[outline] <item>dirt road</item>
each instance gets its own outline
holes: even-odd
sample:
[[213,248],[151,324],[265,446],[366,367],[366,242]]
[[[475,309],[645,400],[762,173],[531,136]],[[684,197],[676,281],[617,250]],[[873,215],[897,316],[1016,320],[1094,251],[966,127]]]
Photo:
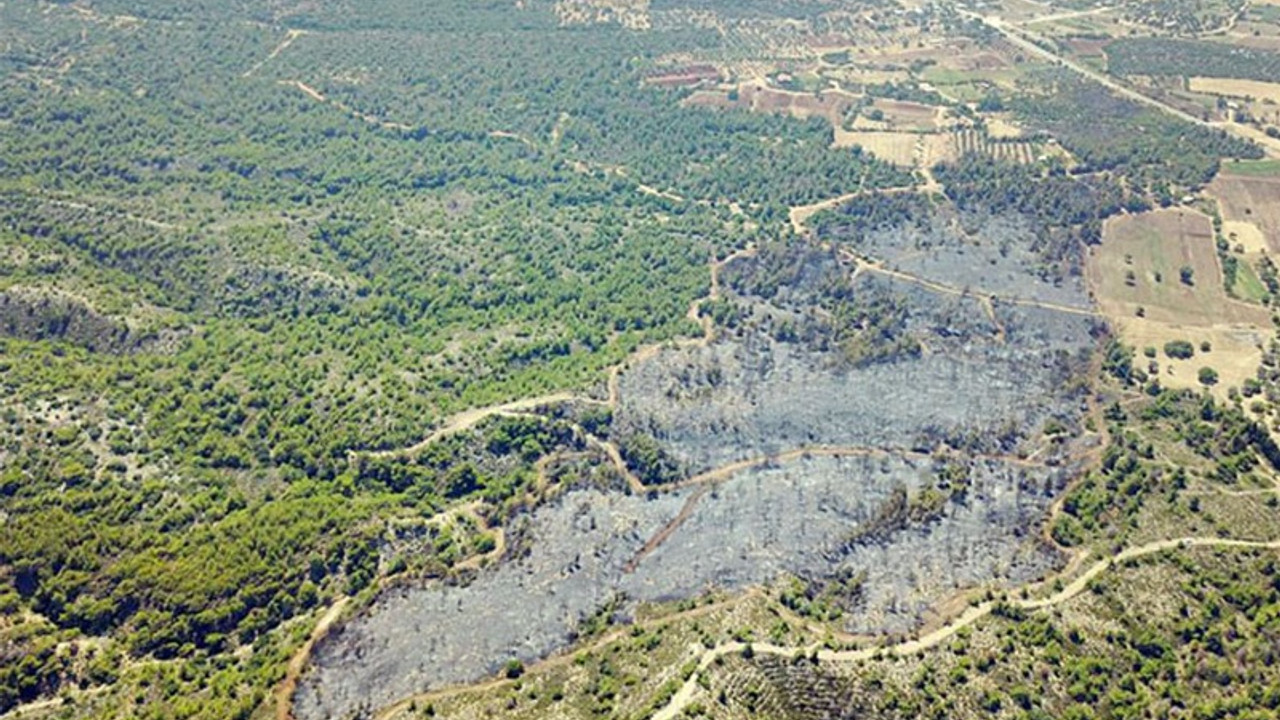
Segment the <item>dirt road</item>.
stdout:
[[350,602],[350,597],[344,596],[334,602],[322,616],[306,642],[292,657],[287,668],[285,677],[277,688],[275,716],[277,720],[294,720],[292,709],[292,698],[315,645],[328,635],[330,630]]
[[[1280,549],[1280,541],[1250,541],[1205,537],[1187,537],[1154,542],[1125,550],[1094,564],[1055,594],[1041,599],[1018,599],[1006,601],[1011,606],[1026,609],[1040,609],[1066,602],[1083,592],[1092,580],[1118,563],[1167,550],[1192,547],[1207,547],[1267,549]],[[970,607],[950,624],[919,638],[895,644],[843,651],[821,649],[817,646],[787,647],[757,643],[750,644],[753,652],[791,657],[798,652],[810,653],[817,649],[819,660],[827,662],[854,662],[888,654],[903,656],[934,647],[950,639],[958,632],[990,614],[995,607],[995,602],[985,602]],[[690,676],[666,706],[653,716],[653,720],[675,720],[693,699],[698,689],[698,675],[720,657],[744,651],[748,643],[731,642],[706,651],[698,662],[699,671]]]
[[1101,317],[1100,313],[1087,308],[1019,298],[1011,296],[1002,296],[970,288],[964,289],[939,283],[915,275],[886,268],[882,261],[874,261],[859,257],[847,251],[842,251],[845,259],[854,263],[861,270],[872,272],[917,285],[926,289],[945,294],[972,297],[988,303],[993,301],[1003,303],[1043,309],[1089,317]]

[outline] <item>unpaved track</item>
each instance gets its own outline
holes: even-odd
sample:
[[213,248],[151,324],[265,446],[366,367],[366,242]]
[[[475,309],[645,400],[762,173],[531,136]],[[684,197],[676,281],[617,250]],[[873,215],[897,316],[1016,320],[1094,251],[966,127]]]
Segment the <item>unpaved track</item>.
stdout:
[[[531,665],[527,671],[541,671],[568,664],[584,653],[594,653],[631,634],[635,628],[647,629],[657,627],[664,627],[674,621],[694,619],[759,596],[763,592],[756,587],[733,597],[699,606],[684,611],[618,628],[601,636],[588,646],[567,648],[559,654],[547,658]],[[374,716],[375,720],[390,720],[406,710],[412,703],[421,706],[467,693],[479,692],[515,684],[517,680],[499,677],[476,684],[456,686],[429,691],[399,700],[393,704],[377,711]]]
[[[613,409],[618,408],[620,397],[619,382],[621,373],[630,365],[646,361],[665,349],[706,346],[715,340],[715,329],[709,317],[701,317],[700,308],[705,299],[715,300],[720,297],[719,273],[721,268],[736,258],[754,256],[755,248],[747,248],[735,252],[718,261],[709,262],[709,295],[693,299],[686,313],[686,317],[701,327],[702,333],[698,338],[685,338],[642,346],[621,362],[609,368],[607,379],[607,399],[603,400],[569,392],[560,392],[489,406],[469,409],[452,416],[428,436],[411,446],[387,450],[358,452],[351,454],[377,458],[409,456],[420,452],[431,444],[447,436],[470,429],[484,420],[494,416],[528,413],[542,406],[570,402],[577,402],[600,405]],[[598,438],[577,427],[589,442],[603,450],[628,481],[633,490],[643,492],[647,489],[628,469],[616,444]],[[301,82],[290,83],[308,91]]]
[[807,221],[814,215],[823,210],[831,209],[860,196],[872,194],[897,194],[913,192],[925,192],[933,188],[927,182],[925,186],[915,185],[887,188],[865,189],[861,187],[855,191],[807,205],[792,206],[789,210],[789,220],[795,233],[802,234],[808,231]]
[[[769,644],[731,642],[706,651],[698,663],[699,672],[703,671],[717,659],[733,653],[742,652],[749,644],[754,652],[791,657],[798,652],[810,653],[817,649],[819,660],[830,662],[852,662],[868,660],[886,654],[904,656],[934,647],[948,640],[963,628],[970,626],[991,613],[997,603],[989,601],[969,607],[949,625],[915,639],[893,644],[854,650],[838,651],[820,648],[816,645],[796,647],[785,647]],[[1154,542],[1125,550],[1095,564],[1053,595],[1040,599],[1018,599],[1005,601],[1009,606],[1025,609],[1042,609],[1068,601],[1083,592],[1091,581],[1120,562],[1173,549],[1196,547],[1211,547],[1280,550],[1280,541],[1256,541],[1234,540],[1210,537],[1186,537]],[[698,672],[694,672],[668,704],[653,716],[653,720],[675,720],[692,700],[697,691]]]
[[[14,720],[34,714],[39,714],[43,715],[52,713],[56,709],[66,706],[67,700],[62,696],[56,696],[16,706],[0,715],[0,720]],[[77,692],[73,697],[79,702],[91,696],[104,693],[112,687],[108,685],[101,685],[81,692]]]
[[327,102],[327,98],[317,90],[306,84],[300,81],[280,81],[280,84],[288,86],[294,87],[318,102],[322,103]]
[[285,677],[277,688],[275,716],[277,720],[294,720],[292,709],[292,700],[300,678],[307,665],[314,646],[326,637],[334,624],[350,602],[350,597],[344,596],[333,603],[322,616],[308,639],[290,660]]
[[1103,317],[1103,315],[1091,309],[1048,302],[998,295],[971,288],[959,288],[937,282],[912,274],[890,269],[884,266],[883,261],[874,261],[859,257],[848,251],[842,251],[843,257],[863,270],[876,273],[906,282],[940,293],[963,297],[972,297],[987,303],[996,302],[1031,307],[1087,317]]
[[1066,12],[1050,15],[1036,17],[1021,23],[1023,26],[1061,21],[1073,19],[1112,12],[1116,8],[1109,6],[1103,6],[1087,10]]
[[279,84],[296,88],[318,102],[329,104],[347,114],[366,123],[389,130],[406,131],[414,129],[410,125],[383,119],[373,115],[355,109],[337,100],[331,100],[318,90],[298,80],[280,80]]
[[[691,494],[676,516],[651,537],[624,567],[624,572],[633,573],[642,560],[669,539],[694,513],[698,505],[712,486],[730,479],[738,473],[766,465],[790,462],[811,457],[833,457],[837,458],[858,457],[932,459],[942,456],[932,453],[861,446],[834,447],[830,446],[807,446],[780,453],[760,456],[727,464],[688,478],[680,482],[653,487],[654,490],[671,491],[694,487],[699,488],[697,492]],[[978,454],[964,456],[971,459],[990,460],[1025,467],[1044,468],[1046,464],[1014,456]]]
[[27,189],[16,189],[16,192],[41,197],[42,201],[50,205],[89,212],[94,214],[120,218],[161,230],[176,231],[187,231],[186,227],[181,225],[133,214],[127,211],[104,207],[83,202],[59,198],[55,193],[47,190],[35,188]]
[[446,437],[472,428],[484,420],[497,415],[517,414],[535,409],[542,406],[575,401],[600,403],[601,401],[583,397],[567,392],[560,392],[518,400],[498,405],[476,408],[464,411],[448,418],[442,426],[417,443],[408,447],[379,451],[371,451],[363,454],[373,458],[408,456],[419,453],[430,445]]
[[251,76],[259,70],[267,63],[277,57],[295,41],[299,37],[307,33],[306,31],[298,29],[289,29],[284,39],[265,57],[244,73],[242,75],[243,79]]

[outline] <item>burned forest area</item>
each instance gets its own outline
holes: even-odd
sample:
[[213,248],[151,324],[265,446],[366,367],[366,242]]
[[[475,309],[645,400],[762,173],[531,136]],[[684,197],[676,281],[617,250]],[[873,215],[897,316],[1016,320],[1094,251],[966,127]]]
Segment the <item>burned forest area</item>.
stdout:
[[1280,712],[1280,535],[1280,273],[1280,74],[1280,14],[1261,0],[1125,2],[985,0],[270,0],[8,0],[0,14],[0,720],[392,720],[993,718],[1265,718]]

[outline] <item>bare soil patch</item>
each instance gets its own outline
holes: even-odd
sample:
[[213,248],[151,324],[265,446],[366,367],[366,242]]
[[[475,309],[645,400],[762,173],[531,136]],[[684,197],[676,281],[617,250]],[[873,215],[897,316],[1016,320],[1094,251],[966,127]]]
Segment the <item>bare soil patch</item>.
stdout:
[[[1105,225],[1103,244],[1090,252],[1085,264],[1099,307],[1107,315],[1125,342],[1139,349],[1157,348],[1157,357],[1151,361],[1139,355],[1137,363],[1153,363],[1162,384],[1172,387],[1201,388],[1199,369],[1207,366],[1219,372],[1219,381],[1212,389],[1215,395],[1226,397],[1229,387],[1238,387],[1245,379],[1253,377],[1261,358],[1261,348],[1271,325],[1268,311],[1226,296],[1209,217],[1188,209],[1170,209],[1114,218]],[[1197,348],[1193,358],[1169,358],[1162,348],[1171,341],[1187,341]],[[1183,269],[1190,269],[1189,282],[1183,280]],[[1207,354],[1199,349],[1206,341],[1211,349]]]
[[[1261,232],[1267,248],[1273,251],[1280,248],[1280,177],[1257,177],[1231,174],[1231,169],[1228,164],[1208,188],[1211,195],[1217,199],[1224,221],[1251,224]],[[1245,235],[1248,230],[1243,233],[1237,230],[1238,234]]]
[[1194,92],[1203,92],[1218,95],[1243,98],[1254,98],[1276,102],[1280,102],[1280,83],[1272,83],[1249,80],[1217,78],[1194,77],[1189,79],[1189,89]]
[[875,99],[874,107],[882,111],[887,123],[894,128],[924,131],[934,131],[938,129],[940,108],[930,105],[906,101]]
[[849,131],[836,128],[834,147],[849,147],[858,146],[879,158],[903,167],[913,167],[917,164],[918,145],[922,143],[924,136],[912,133],[855,131]]
[[1238,245],[1243,248],[1244,253],[1251,254],[1258,254],[1265,253],[1271,250],[1263,231],[1255,224],[1250,222],[1236,221],[1223,221],[1223,234],[1233,246]]
[[836,126],[840,125],[848,109],[858,97],[839,90],[824,90],[818,94],[794,92],[768,87],[760,83],[744,83],[735,90],[705,90],[696,92],[684,101],[686,105],[700,107],[734,108],[766,113],[784,114],[803,119],[814,117],[824,118]]

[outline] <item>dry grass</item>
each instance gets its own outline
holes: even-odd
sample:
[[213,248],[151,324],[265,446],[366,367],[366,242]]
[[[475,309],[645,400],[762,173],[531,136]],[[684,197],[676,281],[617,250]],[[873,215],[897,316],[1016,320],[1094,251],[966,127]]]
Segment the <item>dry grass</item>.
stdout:
[[1271,100],[1275,102],[1280,102],[1280,83],[1272,83],[1249,80],[1199,77],[1192,77],[1189,81],[1189,89],[1194,92],[1200,92],[1233,97],[1248,97]]
[[824,70],[823,75],[838,82],[843,86],[853,86],[902,82],[911,79],[910,73],[903,70],[872,69],[853,66],[842,66],[838,68]]
[[1259,254],[1268,252],[1272,250],[1262,230],[1255,223],[1240,221],[1223,221],[1223,236],[1227,238],[1233,247],[1238,245],[1242,247],[1245,254]]
[[1009,120],[1008,118],[1000,116],[993,116],[986,119],[986,123],[988,136],[994,139],[1014,139],[1023,137],[1025,133],[1023,129]]
[[834,147],[848,147],[859,146],[879,158],[903,167],[915,167],[917,160],[917,146],[923,142],[925,137],[919,134],[892,132],[870,132],[848,131],[836,128]]
[[835,126],[840,125],[847,110],[858,97],[844,91],[829,89],[816,94],[787,91],[769,87],[760,82],[742,83],[735,91],[736,96],[725,90],[702,90],[695,92],[683,101],[686,106],[746,109],[755,112],[784,114],[801,119],[816,117],[825,119]]
[[1229,164],[1209,187],[1210,194],[1218,200],[1220,211],[1224,220],[1224,234],[1233,226],[1241,242],[1257,242],[1257,236],[1243,225],[1250,225],[1261,233],[1263,246],[1269,249],[1280,248],[1280,177],[1256,177],[1231,174]]
[[952,134],[947,133],[921,136],[924,143],[921,161],[921,167],[930,168],[941,162],[955,161],[959,156],[958,150]]
[[912,102],[881,99],[876,99],[873,106],[882,111],[886,122],[893,128],[926,131],[938,130],[940,109],[935,106]]
[[977,50],[972,52],[959,52],[952,54],[940,54],[937,60],[938,67],[950,70],[965,72],[999,70],[1008,68],[1012,65],[1003,56],[988,50]]
[[[1269,335],[1270,319],[1265,309],[1229,298],[1224,289],[1210,219],[1197,211],[1174,209],[1113,218],[1105,225],[1103,245],[1092,249],[1086,263],[1091,286],[1101,310],[1107,315],[1125,342],[1138,348],[1162,347],[1171,340],[1186,340],[1197,346],[1208,341],[1212,351],[1179,361],[1160,354],[1157,361],[1161,383],[1170,387],[1199,388],[1198,370],[1209,366],[1219,373],[1220,381],[1213,389],[1214,394],[1225,398],[1228,390],[1254,375],[1261,358],[1261,345]],[[1180,271],[1185,266],[1193,270],[1193,284],[1181,282]]]
[[[1255,377],[1262,358],[1262,346],[1271,336],[1260,328],[1192,325],[1156,321],[1135,317],[1113,316],[1108,314],[1123,341],[1139,349],[1153,347],[1158,349],[1157,359],[1160,383],[1165,387],[1198,390],[1203,388],[1198,379],[1199,368],[1210,367],[1219,373],[1219,383],[1212,388],[1212,393],[1220,399],[1226,399],[1230,388],[1239,388],[1246,379]],[[1167,342],[1184,339],[1196,346],[1196,354],[1191,358],[1183,360],[1167,357],[1162,349]],[[1209,342],[1212,350],[1203,354],[1199,349],[1201,342]],[[1146,357],[1137,357],[1134,363],[1146,370]]]
[[554,10],[562,25],[589,24],[615,22],[631,30],[647,30],[652,26],[649,11],[650,0],[557,0]]
[[[1106,312],[1128,317],[1135,316],[1138,308],[1144,308],[1147,320],[1193,325],[1240,324],[1269,325],[1269,316],[1259,308],[1232,301],[1226,296],[1216,250],[1212,224],[1208,216],[1191,209],[1169,209],[1112,218],[1105,225],[1103,243],[1091,252],[1088,263],[1098,301]],[[1180,269],[1190,267],[1194,274],[1190,284],[1180,281]]]
[[870,119],[864,115],[858,115],[852,124],[853,130],[858,131],[881,132],[892,132],[893,128],[890,123],[884,120],[877,121]]

